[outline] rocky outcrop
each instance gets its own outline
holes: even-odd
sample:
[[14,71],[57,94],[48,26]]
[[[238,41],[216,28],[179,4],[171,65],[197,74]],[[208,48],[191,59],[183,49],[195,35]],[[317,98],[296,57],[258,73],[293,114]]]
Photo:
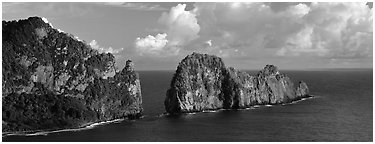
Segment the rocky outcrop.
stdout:
[[304,96],[308,96],[309,94],[309,88],[308,88],[306,83],[302,81],[300,81],[296,91],[296,97],[303,98]]
[[38,17],[31,17],[25,20],[2,22],[3,26],[2,53],[3,53],[2,64],[2,96],[3,132],[55,129],[70,128],[80,127],[91,123],[128,117],[135,118],[140,116],[142,112],[142,102],[140,82],[138,74],[134,71],[133,64],[129,59],[126,63],[126,66],[120,71],[115,66],[115,57],[110,53],[100,53],[92,48],[84,42],[73,36],[55,29],[47,22],[43,19]]
[[276,66],[270,65],[266,65],[266,66],[263,70],[258,73],[257,77],[257,81],[259,93],[259,98],[258,103],[261,104],[278,104],[286,102],[289,102],[295,99],[296,99],[296,91],[294,87],[293,83],[290,79],[290,78],[283,74],[282,74],[278,71]]
[[171,84],[171,88],[167,92],[167,98],[165,101],[165,106],[168,112],[185,112],[200,111],[208,109],[216,109],[223,106],[223,99],[222,84],[223,79],[222,75],[226,72],[225,66],[220,57],[213,57],[206,55],[202,55],[194,53],[194,54],[188,56],[181,61],[172,80]]
[[220,57],[204,54],[193,53],[184,58],[179,64],[171,82],[170,88],[167,92],[165,103],[166,112],[173,114],[192,112],[199,112],[204,110],[227,109],[238,109],[245,108],[256,105],[277,104],[285,103],[300,99],[304,97],[309,97],[308,87],[305,82],[300,82],[298,88],[294,88],[293,82],[286,75],[279,72],[276,66],[268,65],[255,76],[252,76],[244,72],[235,69],[231,67],[226,67]]

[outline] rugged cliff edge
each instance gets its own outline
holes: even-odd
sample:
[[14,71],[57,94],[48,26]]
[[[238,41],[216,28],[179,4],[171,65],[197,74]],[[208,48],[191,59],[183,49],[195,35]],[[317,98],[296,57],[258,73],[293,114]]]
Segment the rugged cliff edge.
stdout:
[[44,19],[37,17],[31,17],[24,20],[2,22],[3,27],[2,50],[3,55],[2,60],[2,120],[3,132],[46,130],[70,128],[78,128],[92,123],[122,118],[136,118],[140,116],[142,112],[142,105],[141,88],[138,74],[134,71],[133,64],[129,59],[126,63],[126,66],[120,72],[115,66],[115,59],[113,55],[109,53],[99,53],[84,42],[73,36],[55,29]]
[[244,72],[235,69],[231,67],[226,67],[221,58],[211,55],[194,53],[184,58],[179,64],[171,82],[170,88],[167,92],[166,98],[164,103],[166,111],[171,114],[185,113],[188,112],[199,112],[204,110],[227,109],[237,109],[244,108],[256,105],[277,104],[285,103],[300,99],[305,97],[309,97],[309,91],[306,83],[301,81],[296,89],[290,79],[290,78],[278,71],[276,66],[268,65],[255,76],[252,76]]

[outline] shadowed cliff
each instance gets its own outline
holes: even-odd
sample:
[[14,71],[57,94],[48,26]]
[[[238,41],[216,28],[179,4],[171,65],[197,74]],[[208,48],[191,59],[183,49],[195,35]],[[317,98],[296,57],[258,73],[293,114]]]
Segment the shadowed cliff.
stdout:
[[45,130],[81,127],[91,123],[128,117],[132,118],[139,117],[142,111],[142,102],[140,82],[138,74],[134,71],[133,64],[130,60],[126,62],[125,68],[120,71],[115,66],[115,57],[110,53],[100,53],[92,48],[84,42],[73,36],[55,29],[48,23],[41,18],[37,17],[31,17],[27,19],[15,21],[3,21],[2,58],[2,96],[3,132]]
[[189,112],[199,112],[204,110],[227,109],[238,109],[245,108],[256,105],[277,104],[285,103],[300,99],[309,96],[307,84],[301,81],[295,89],[293,82],[285,75],[280,73],[276,66],[268,65],[255,76],[252,76],[244,72],[235,69],[231,67],[226,67],[221,58],[211,55],[194,53],[184,58],[179,64],[171,82],[170,88],[167,92],[166,98],[164,104],[167,112],[173,114]]

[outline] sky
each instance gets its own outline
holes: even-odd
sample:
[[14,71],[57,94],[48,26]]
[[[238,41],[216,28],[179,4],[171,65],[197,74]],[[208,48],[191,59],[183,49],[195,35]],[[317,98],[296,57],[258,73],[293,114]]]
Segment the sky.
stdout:
[[102,3],[87,2],[83,3],[55,3],[27,2],[25,3],[2,3],[2,19],[7,21],[12,20],[25,19],[31,16],[45,17],[55,28],[74,35],[85,41],[93,48],[105,53],[111,52],[116,58],[116,63],[119,68],[124,67],[126,60],[131,59],[135,64],[135,70],[175,70],[179,62],[187,55],[196,52],[210,54],[221,57],[227,66],[231,66],[240,69],[259,70],[267,64],[277,65],[281,69],[298,69],[296,70],[335,68],[372,68],[373,62],[373,14],[372,3],[361,2],[353,3],[330,3],[326,2],[316,3],[284,3],[280,2],[272,3],[263,3],[259,2],[249,3],[200,2],[194,3],[163,2],[143,3],[124,2]]

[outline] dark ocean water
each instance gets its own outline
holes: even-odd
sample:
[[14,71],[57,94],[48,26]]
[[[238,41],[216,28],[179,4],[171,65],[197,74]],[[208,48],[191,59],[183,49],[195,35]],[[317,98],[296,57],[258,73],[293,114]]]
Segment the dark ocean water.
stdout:
[[[330,70],[308,71],[281,71],[296,81],[303,80],[308,84],[310,91],[316,97],[292,104],[268,107],[262,106],[258,108],[247,110],[237,110],[200,113],[183,115],[174,117],[160,115],[165,112],[163,102],[173,74],[173,71],[148,71],[140,72],[143,100],[144,114],[144,118],[138,120],[117,122],[104,125],[100,125],[88,130],[61,132],[44,135],[30,136],[10,136],[2,137],[3,141],[373,141],[373,80],[372,69],[365,70]],[[249,71],[248,73],[255,75],[256,71]]]

